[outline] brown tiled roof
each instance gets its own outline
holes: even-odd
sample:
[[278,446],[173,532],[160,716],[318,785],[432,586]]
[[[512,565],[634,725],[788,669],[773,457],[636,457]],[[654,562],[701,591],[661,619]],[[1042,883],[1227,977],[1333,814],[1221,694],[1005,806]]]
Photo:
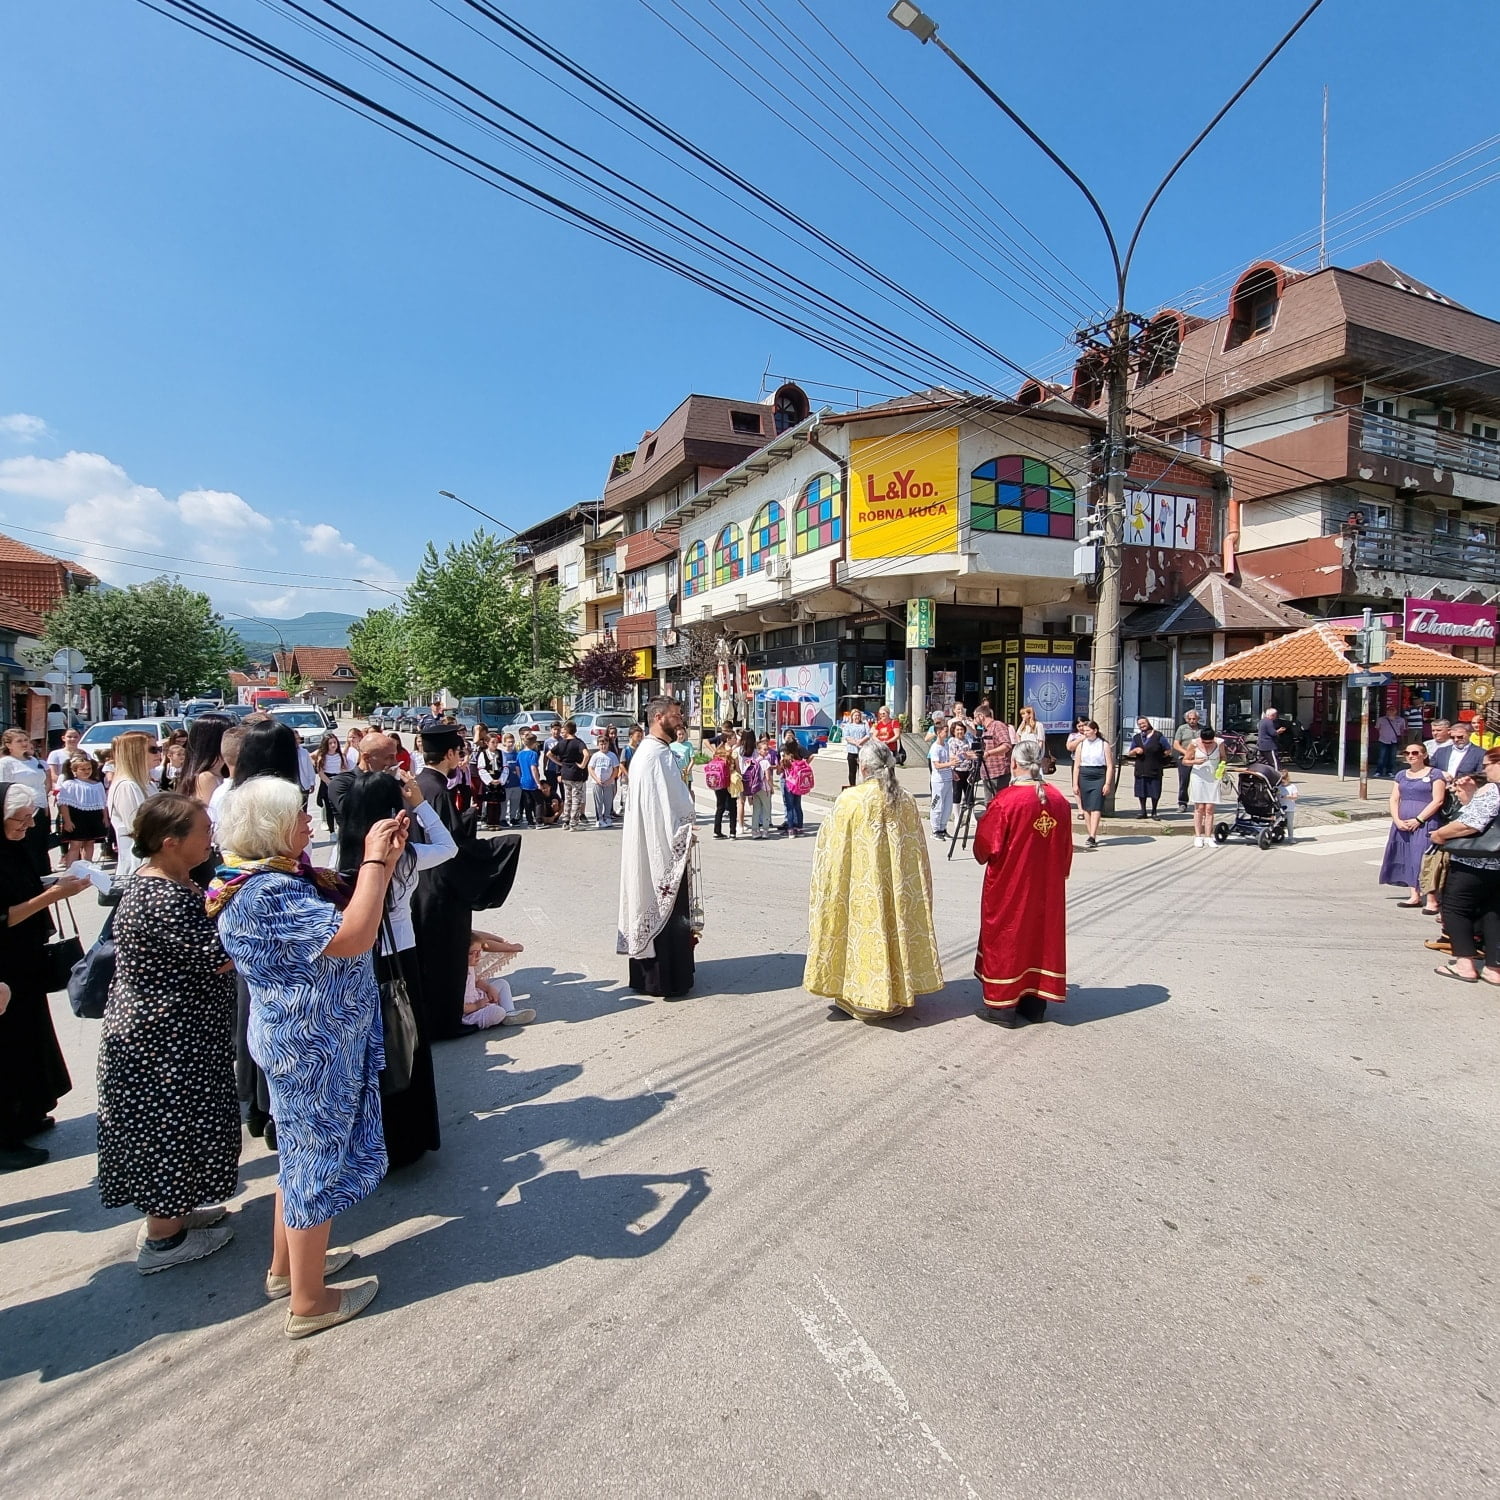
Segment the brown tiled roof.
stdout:
[[68,574],[74,574],[83,583],[96,582],[95,575],[78,565],[40,551],[10,537],[0,534],[0,595],[16,601],[29,610],[44,613],[55,607],[68,590]]
[[[1348,659],[1346,649],[1352,632],[1322,622],[1224,659],[1187,675],[1188,682],[1230,681],[1237,682],[1337,679],[1350,676],[1362,670]],[[1438,677],[1463,678],[1498,675],[1494,669],[1430,648],[1399,640],[1392,643],[1387,660],[1371,670],[1389,673],[1401,680],[1420,680]]]
[[251,686],[264,687],[275,687],[278,683],[278,675],[273,673],[265,676],[255,676],[237,671],[231,671],[228,675],[231,685],[238,688]]
[[40,637],[46,628],[42,616],[11,598],[0,597],[0,628],[13,631],[18,634],[36,637]]
[[348,669],[352,683],[354,671],[347,649],[342,647],[321,647],[293,645],[287,653],[273,653],[279,669],[315,681],[336,680],[336,669],[341,666]]
[[1124,621],[1123,633],[1127,638],[1252,631],[1288,631],[1311,624],[1309,615],[1291,607],[1252,583],[1234,584],[1221,573],[1208,573],[1181,599],[1173,603],[1135,609]]

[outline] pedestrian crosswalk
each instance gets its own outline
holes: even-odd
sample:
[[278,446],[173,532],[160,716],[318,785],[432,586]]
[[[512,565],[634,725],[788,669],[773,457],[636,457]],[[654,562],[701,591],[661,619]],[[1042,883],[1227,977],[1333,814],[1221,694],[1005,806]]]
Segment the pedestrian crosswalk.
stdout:
[[1295,843],[1287,850],[1288,854],[1314,858],[1340,855],[1385,848],[1388,836],[1388,825],[1379,821],[1363,821],[1358,823],[1313,826],[1298,830]]

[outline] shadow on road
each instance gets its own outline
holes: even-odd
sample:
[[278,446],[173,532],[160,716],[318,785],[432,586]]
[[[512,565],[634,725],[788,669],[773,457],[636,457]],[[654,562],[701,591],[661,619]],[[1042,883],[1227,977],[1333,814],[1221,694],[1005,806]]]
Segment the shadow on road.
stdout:
[[806,963],[806,954],[778,952],[756,957],[746,956],[702,959],[696,963],[694,990],[688,999],[730,995],[767,994],[800,989]]
[[[640,1007],[649,1003],[631,993],[626,985],[592,981],[582,974],[531,966],[504,973],[519,1004],[531,1005],[538,1011],[538,1023],[557,1021],[576,1023]],[[627,962],[622,956],[620,963],[622,975]]]
[[[504,1059],[488,1051],[461,1071],[475,1070],[464,1088],[446,1067],[458,1095],[493,1091],[494,1097],[444,1129],[444,1150],[388,1180],[375,1195],[334,1222],[338,1242],[395,1233],[417,1220],[420,1228],[364,1257],[348,1274],[380,1274],[382,1295],[371,1312],[413,1304],[460,1288],[516,1276],[577,1257],[626,1260],[646,1256],[665,1244],[709,1194],[706,1172],[700,1168],[674,1173],[588,1173],[573,1166],[548,1170],[546,1156],[598,1147],[649,1122],[673,1102],[671,1093],[542,1101],[536,1098],[575,1080],[582,1071],[577,1063],[499,1074],[478,1066]],[[232,1218],[236,1239],[212,1259],[143,1279],[129,1250],[94,1271],[85,1283],[0,1310],[0,1381],[34,1373],[44,1382],[93,1368],[159,1337],[223,1325],[259,1310],[265,1338],[276,1339],[286,1305],[268,1308],[260,1285],[270,1247],[272,1202],[268,1193],[245,1204]],[[115,1244],[133,1215],[112,1213],[104,1223],[93,1186],[13,1204],[4,1214],[30,1222],[8,1226],[12,1236],[30,1232],[40,1214],[50,1229],[64,1213],[95,1220],[78,1227],[113,1232]],[[274,1170],[275,1157],[261,1154],[243,1164],[242,1176]],[[36,1282],[45,1285],[46,1267],[38,1267]]]
[[1112,988],[1094,988],[1069,984],[1066,1003],[1048,1006],[1047,1019],[1065,1025],[1079,1025],[1115,1018],[1166,1003],[1170,998],[1169,990],[1162,986],[1150,983]]

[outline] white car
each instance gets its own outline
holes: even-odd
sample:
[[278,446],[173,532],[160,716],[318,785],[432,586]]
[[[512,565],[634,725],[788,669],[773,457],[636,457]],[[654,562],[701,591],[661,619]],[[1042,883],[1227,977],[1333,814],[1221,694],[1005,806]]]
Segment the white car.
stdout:
[[285,723],[296,732],[300,744],[310,751],[315,751],[325,735],[337,728],[334,722],[323,710],[308,704],[272,705],[267,711],[272,718],[281,723]]
[[578,737],[592,750],[603,744],[605,729],[613,728],[622,748],[627,744],[630,732],[638,722],[632,714],[617,711],[579,713],[574,716]]
[[146,733],[156,743],[161,744],[175,731],[186,727],[182,718],[158,718],[98,721],[83,732],[79,747],[96,756],[119,736],[128,732]]

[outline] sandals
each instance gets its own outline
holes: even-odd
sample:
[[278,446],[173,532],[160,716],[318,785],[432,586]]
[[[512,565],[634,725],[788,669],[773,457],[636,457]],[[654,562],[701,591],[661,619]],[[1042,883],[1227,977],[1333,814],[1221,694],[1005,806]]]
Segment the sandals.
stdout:
[[1469,984],[1476,984],[1480,982],[1478,975],[1468,976],[1460,973],[1449,963],[1438,967],[1433,971],[1436,975]]

